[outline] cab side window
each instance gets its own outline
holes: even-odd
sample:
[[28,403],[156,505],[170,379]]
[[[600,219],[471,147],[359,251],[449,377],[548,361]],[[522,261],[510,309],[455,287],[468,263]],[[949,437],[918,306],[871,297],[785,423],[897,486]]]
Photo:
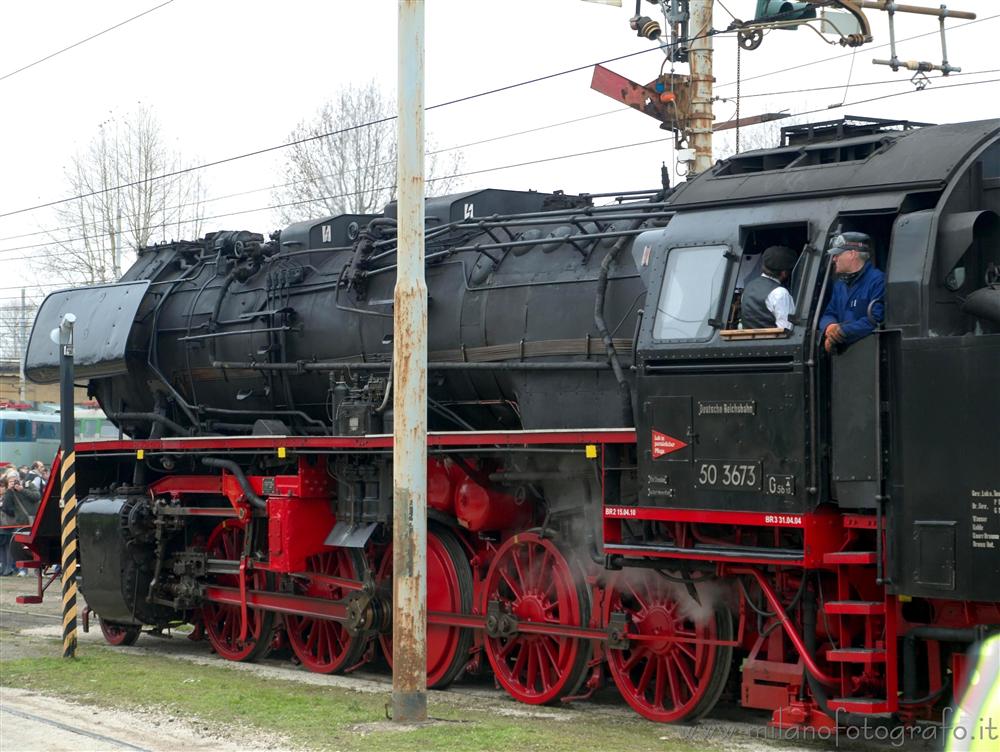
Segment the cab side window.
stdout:
[[726,312],[725,330],[735,330],[743,326],[743,293],[749,283],[762,275],[764,270],[763,259],[764,251],[773,246],[783,246],[793,250],[798,256],[789,278],[785,284],[797,304],[799,298],[806,255],[801,252],[808,242],[809,234],[808,222],[774,225],[741,227],[741,255],[732,297]]

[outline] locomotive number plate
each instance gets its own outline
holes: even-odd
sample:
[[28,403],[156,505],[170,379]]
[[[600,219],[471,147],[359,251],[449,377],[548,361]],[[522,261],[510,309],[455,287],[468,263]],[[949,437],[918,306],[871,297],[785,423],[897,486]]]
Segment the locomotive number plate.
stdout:
[[709,460],[695,462],[695,486],[699,488],[717,490],[760,490],[762,479],[760,462],[720,461]]

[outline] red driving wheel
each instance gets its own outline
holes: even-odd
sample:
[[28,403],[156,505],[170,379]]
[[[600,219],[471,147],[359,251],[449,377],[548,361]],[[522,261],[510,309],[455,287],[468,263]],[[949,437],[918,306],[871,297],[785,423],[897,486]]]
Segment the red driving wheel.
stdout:
[[604,620],[607,624],[612,614],[624,614],[628,634],[633,635],[625,649],[611,649],[606,652],[611,674],[621,694],[631,707],[646,718],[658,722],[689,722],[701,717],[714,707],[728,678],[732,656],[732,647],[708,644],[702,641],[729,641],[733,635],[732,615],[726,606],[705,609],[685,607],[684,585],[670,580],[657,572],[646,570],[623,570],[612,580],[605,598]]
[[[342,624],[326,619],[289,614],[283,618],[290,646],[302,664],[311,671],[322,673],[331,673],[347,670],[359,663],[367,642],[365,638],[352,636]],[[312,556],[307,561],[308,573],[354,580],[362,579],[368,567],[359,550],[343,548],[334,548]],[[296,578],[296,591],[299,595],[336,601],[343,599],[351,592],[336,584],[325,581],[321,578]]]
[[[563,554],[553,541],[534,533],[525,533],[514,536],[501,546],[489,568],[484,589],[487,614],[491,602],[496,602],[500,616],[511,616],[518,621],[589,627],[590,613],[590,594],[579,571]],[[512,697],[524,703],[539,704],[554,702],[577,691],[583,679],[591,653],[590,641],[584,639],[515,631],[507,636],[487,637],[485,649],[497,679]]]
[[[273,639],[275,618],[272,612],[255,609],[248,610],[248,627],[246,639],[241,640],[241,610],[238,605],[204,602],[201,612],[205,633],[216,653],[227,660],[240,661],[251,661],[263,655],[270,647]],[[226,520],[218,525],[209,537],[206,547],[209,559],[219,559],[239,562],[244,549],[245,527],[233,520]],[[247,585],[249,589],[268,590],[269,580],[266,572],[256,571],[251,574]],[[214,576],[214,584],[226,587],[239,587],[239,576],[234,574]]]
[[[473,586],[471,568],[465,551],[454,533],[442,526],[430,525],[427,534],[427,612],[471,614]],[[429,623],[427,627],[426,652],[427,656],[427,687],[442,688],[454,681],[465,668],[469,660],[474,635],[472,629]],[[380,588],[391,588],[393,551],[390,545],[381,556],[376,578]],[[387,660],[392,666],[392,633],[378,636]]]
[[100,629],[107,643],[114,646],[132,646],[137,640],[141,631],[141,627],[136,625],[126,625],[109,622],[99,618]]

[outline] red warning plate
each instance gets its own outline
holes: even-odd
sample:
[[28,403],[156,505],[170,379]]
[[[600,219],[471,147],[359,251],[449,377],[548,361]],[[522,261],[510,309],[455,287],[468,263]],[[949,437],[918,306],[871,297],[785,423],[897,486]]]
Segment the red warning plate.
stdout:
[[689,445],[686,442],[666,434],[653,430],[652,433],[652,457],[655,459],[680,450]]

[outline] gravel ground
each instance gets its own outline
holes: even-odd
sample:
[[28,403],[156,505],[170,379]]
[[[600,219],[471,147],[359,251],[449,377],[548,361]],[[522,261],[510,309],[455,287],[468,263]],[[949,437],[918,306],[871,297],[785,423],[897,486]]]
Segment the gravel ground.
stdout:
[[95,752],[142,749],[151,752],[172,752],[176,750],[195,752],[214,750],[233,752],[237,750],[275,750],[289,748],[279,740],[264,733],[234,737],[231,728],[221,732],[203,724],[198,724],[149,710],[131,713],[105,710],[13,688],[0,687],[0,749],[21,752]]

